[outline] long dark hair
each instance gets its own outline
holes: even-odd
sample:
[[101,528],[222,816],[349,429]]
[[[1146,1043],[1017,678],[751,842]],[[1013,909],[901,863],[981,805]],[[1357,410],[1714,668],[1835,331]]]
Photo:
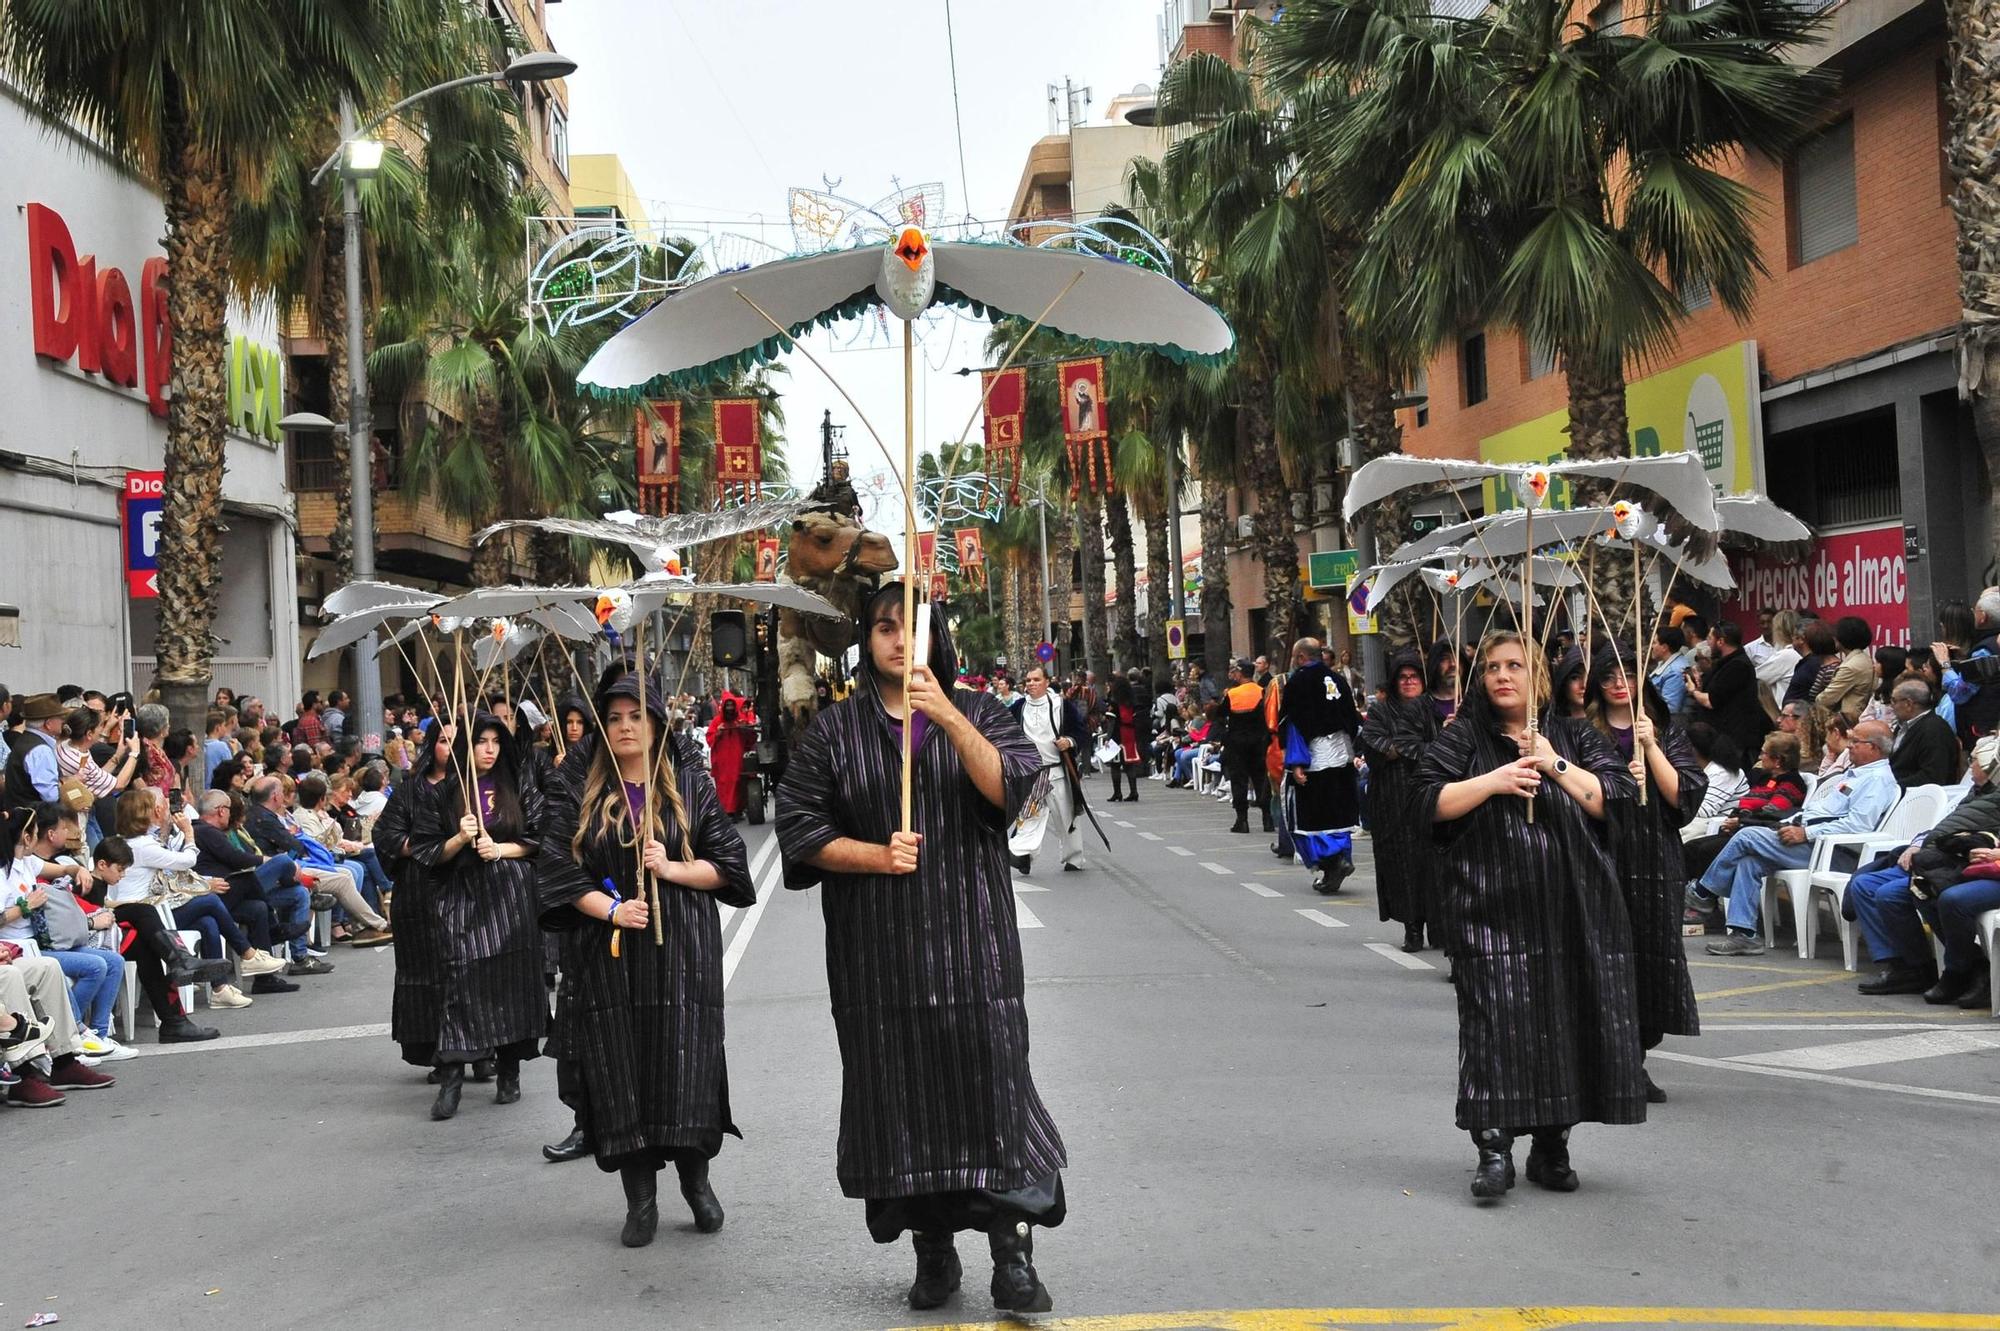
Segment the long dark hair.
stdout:
[[[570,848],[573,856],[581,862],[586,842],[594,835],[630,850],[637,846],[637,828],[622,776],[606,736],[585,736],[591,751],[578,802],[579,817]],[[650,724],[653,797],[653,814],[664,826],[663,844],[682,861],[694,860],[690,822],[680,787],[674,757],[674,740],[662,711],[654,705],[659,700],[651,691],[642,706]],[[613,696],[630,696],[607,691],[599,694],[598,705],[608,715]]]
[[475,768],[471,748],[488,732],[498,735],[500,743],[497,759],[488,774],[494,781],[494,808],[484,821],[489,834],[497,841],[516,840],[525,833],[525,815],[519,789],[517,741],[510,730],[494,715],[481,713],[470,726],[460,728],[454,740],[453,755],[457,771],[451,780],[457,781],[460,772],[468,782],[475,779]]
[[1622,669],[1635,698],[1640,700],[1657,733],[1664,739],[1671,720],[1664,698],[1650,680],[1634,670],[1630,655],[1623,651],[1604,651],[1595,659],[1586,692],[1585,714],[1592,725],[1608,740],[1616,741],[1608,718],[1604,684],[1614,670]]

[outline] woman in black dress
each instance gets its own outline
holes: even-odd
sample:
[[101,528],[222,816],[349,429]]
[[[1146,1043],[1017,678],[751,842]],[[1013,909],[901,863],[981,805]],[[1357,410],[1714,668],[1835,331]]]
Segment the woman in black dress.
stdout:
[[[823,884],[827,968],[844,1072],[837,1169],[843,1194],[865,1201],[868,1230],[879,1244],[912,1232],[918,1271],[908,1297],[914,1309],[939,1307],[959,1288],[962,1272],[952,1236],[959,1230],[986,1231],[994,1263],[991,1293],[996,1307],[1015,1312],[1047,1311],[1053,1304],[1032,1263],[1031,1226],[1054,1227],[1064,1220],[1063,1143],[1030,1075],[1022,957],[1007,858],[1007,832],[1037,778],[1042,758],[1018,721],[990,694],[951,689],[956,667],[942,615],[933,617],[928,666],[916,668],[905,698],[902,586],[890,583],[867,602],[857,629],[862,664],[851,698],[821,712],[795,748],[777,796],[777,827],[788,889]],[[901,727],[912,725],[914,833],[900,831]]]
[[427,722],[420,741],[421,749],[410,771],[399,778],[372,832],[373,843],[394,884],[396,942],[393,952],[395,967],[391,1030],[406,1062],[430,1069],[433,1084],[443,1077],[435,1062],[435,1042],[442,1011],[443,969],[436,905],[427,867],[412,855],[410,839],[419,811],[436,800],[438,788],[451,775],[454,726],[434,718]]
[[1634,797],[1637,789],[1616,750],[1585,722],[1554,718],[1541,733],[1528,729],[1534,707],[1547,697],[1547,669],[1516,633],[1500,631],[1481,642],[1461,714],[1426,751],[1413,804],[1417,819],[1431,824],[1448,946],[1454,958],[1460,1019],[1460,1081],[1456,1119],[1479,1148],[1472,1195],[1482,1199],[1501,1197],[1513,1183],[1512,1139],[1524,1131],[1534,1135],[1525,1173],[1543,1188],[1567,1192],[1579,1186],[1567,1154],[1570,1126],[1586,1120],[1614,1124],[1644,1122],[1646,1110],[1629,925],[1615,866],[1598,833],[1611,802]]
[[[549,1023],[534,878],[541,796],[530,781],[526,783],[511,733],[496,717],[482,713],[458,736],[452,751],[453,770],[417,802],[409,838],[410,854],[427,869],[434,923],[440,946],[440,1003],[434,1026],[414,1033],[404,1057],[427,1053],[440,1072],[432,1119],[450,1119],[458,1111],[466,1064],[492,1059],[497,1067],[496,1104],[512,1104],[520,1099],[520,1063],[538,1056],[538,1043]],[[471,778],[471,791],[461,781],[460,772]]]
[[1435,711],[1427,697],[1423,661],[1414,649],[1404,649],[1391,660],[1389,698],[1375,702],[1368,710],[1361,736],[1368,764],[1369,827],[1374,843],[1379,918],[1405,924],[1404,952],[1422,951],[1427,921],[1433,942],[1439,942],[1441,929],[1429,899],[1434,894],[1429,879],[1429,828],[1413,820],[1411,802],[1423,756],[1440,731]]
[[[1631,927],[1642,1048],[1651,1050],[1666,1034],[1697,1035],[1700,1026],[1681,933],[1686,873],[1681,830],[1700,807],[1708,785],[1703,764],[1684,734],[1670,725],[1664,700],[1650,682],[1645,685],[1643,709],[1635,717],[1628,656],[1605,652],[1591,670],[1588,710],[1590,722],[1617,747],[1635,780],[1645,782],[1646,801],[1615,801],[1608,823]],[[1648,1102],[1661,1103],[1666,1097],[1646,1073],[1644,1081]]]
[[[712,780],[697,763],[676,760],[659,691],[626,674],[598,696],[606,732],[572,746],[549,796],[539,867],[539,896],[544,926],[565,933],[564,968],[556,1022],[568,1099],[601,1170],[620,1173],[628,1206],[621,1241],[628,1247],[646,1246],[657,1231],[657,1174],[671,1160],[700,1233],[719,1231],[725,1216],[709,1182],[709,1166],[727,1132],[741,1136],[731,1118],[725,1058],[720,903],[747,908],[756,900],[743,841],[720,806]],[[648,762],[652,767],[652,829],[642,849],[646,876],[658,884],[663,942],[657,944],[634,831],[645,809]]]

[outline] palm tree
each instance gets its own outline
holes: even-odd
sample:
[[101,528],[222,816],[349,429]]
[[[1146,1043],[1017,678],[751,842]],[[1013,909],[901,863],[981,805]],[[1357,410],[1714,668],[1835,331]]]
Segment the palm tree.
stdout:
[[[1945,10],[1949,33],[1950,117],[1946,151],[1954,182],[1951,205],[1957,229],[1961,303],[1958,353],[1961,395],[1970,401],[1975,432],[1984,455],[1989,481],[1989,505],[2000,524],[2000,86],[1996,86],[1995,70],[2000,68],[2000,29],[1990,5],[1974,0],[1946,0]],[[2000,555],[1986,569],[1986,582],[2000,581]]]
[[[328,106],[302,105],[264,173],[238,197],[233,224],[234,282],[246,301],[274,295],[281,311],[302,310],[311,331],[325,342],[330,417],[341,427],[333,432],[335,521],[329,538],[330,554],[342,581],[352,573],[351,491],[347,485],[349,384],[341,177],[331,173],[314,187],[311,175],[339,142],[338,124]],[[513,123],[520,104],[496,85],[472,87],[413,107],[409,124],[424,135],[420,161],[390,142],[378,173],[356,184],[365,237],[364,294],[371,317],[389,291],[407,305],[435,298],[438,269],[430,238],[441,229],[506,215],[523,167]],[[495,26],[461,4],[390,52],[394,88],[423,89],[483,67],[496,67],[508,57]],[[414,0],[421,9],[434,9],[427,0]],[[518,231],[504,241],[518,244]]]
[[[169,316],[175,330],[175,374],[165,450],[165,501],[161,528],[156,683],[177,724],[199,729],[214,658],[227,398],[226,361],[230,222],[238,179],[255,176],[289,128],[298,105],[334,106],[343,94],[373,105],[386,79],[384,53],[417,35],[406,27],[417,8],[306,0],[0,0],[0,66],[49,122],[78,126],[158,183],[165,209]],[[434,23],[456,0],[428,0]]]

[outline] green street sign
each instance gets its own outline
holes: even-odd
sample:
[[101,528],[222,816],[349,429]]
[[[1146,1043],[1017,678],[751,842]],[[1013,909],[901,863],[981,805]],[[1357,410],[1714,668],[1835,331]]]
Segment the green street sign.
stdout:
[[1311,552],[1308,558],[1308,586],[1315,590],[1337,591],[1344,594],[1347,584],[1359,572],[1358,555],[1354,549]]

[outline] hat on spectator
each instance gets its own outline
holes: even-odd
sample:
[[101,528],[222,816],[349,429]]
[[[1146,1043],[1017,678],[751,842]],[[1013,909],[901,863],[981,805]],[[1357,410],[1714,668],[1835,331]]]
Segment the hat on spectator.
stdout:
[[1993,773],[1997,759],[2000,759],[2000,734],[1989,734],[1978,740],[1973,747],[1971,758],[1984,772]]
[[26,696],[20,703],[19,710],[23,719],[30,723],[60,717],[66,715],[66,710],[54,693],[39,693]]
[[1246,657],[1237,659],[1234,663],[1235,668],[1246,675],[1253,674],[1255,670],[1255,665],[1252,659]]

